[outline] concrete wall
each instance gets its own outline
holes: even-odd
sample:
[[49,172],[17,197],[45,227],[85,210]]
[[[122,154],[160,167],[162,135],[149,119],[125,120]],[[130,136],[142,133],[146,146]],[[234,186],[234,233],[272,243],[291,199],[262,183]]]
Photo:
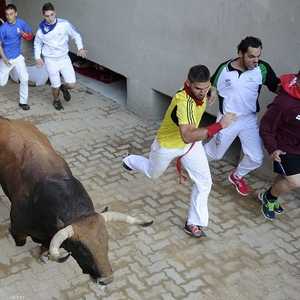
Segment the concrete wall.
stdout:
[[[260,37],[264,44],[263,58],[267,60],[279,74],[284,72],[295,71],[300,68],[300,0],[294,0],[233,0],[212,0],[208,1],[198,0],[154,0],[150,1],[142,0],[60,0],[52,2],[56,8],[58,16],[69,20],[77,27],[84,37],[85,45],[88,49],[90,59],[126,76],[128,80],[128,94],[127,103],[129,108],[141,115],[156,119],[161,117],[161,112],[168,103],[160,93],[171,96],[181,85],[190,66],[196,64],[206,64],[213,71],[218,64],[226,59],[236,55],[236,46],[243,36],[252,35]],[[25,19],[35,28],[41,18],[40,9],[45,1],[35,0],[13,0],[19,10],[19,16]],[[273,95],[269,93],[263,93],[262,102],[272,99]],[[216,105],[208,111],[216,113]]]
[[[300,67],[300,0],[212,0],[208,1],[198,0],[124,0],[60,0],[51,2],[55,5],[58,16],[67,19],[77,27],[82,34],[90,59],[124,75],[127,79],[127,104],[130,109],[145,118],[160,119],[169,102],[169,96],[173,95],[183,83],[189,67],[195,64],[206,64],[213,72],[219,63],[236,55],[236,47],[240,40],[247,35],[253,35],[261,38],[264,46],[263,58],[269,62],[278,74],[286,72],[297,71]],[[27,20],[35,29],[41,18],[41,7],[45,1],[35,0],[13,0],[19,10],[19,16]],[[267,103],[275,96],[264,89],[261,96],[262,112]],[[270,175],[270,160],[267,167],[259,170],[260,174]],[[233,160],[238,159],[237,147],[233,147],[231,153]],[[214,115],[217,110],[217,104],[207,110]]]
[[[150,1],[142,0],[128,0],[124,1],[116,0],[61,0],[52,2],[56,8],[58,16],[70,20],[81,32],[88,50],[90,59],[126,76],[128,80],[128,96],[127,103],[129,108],[142,115],[151,118],[160,118],[162,109],[167,105],[163,96],[162,101],[155,91],[171,96],[181,85],[190,66],[198,63],[206,64],[213,71],[220,62],[236,55],[236,46],[242,37],[249,35],[255,35],[262,39],[264,47],[263,58],[270,62],[274,69],[279,73],[297,70],[300,66],[300,0],[294,0],[233,0],[212,0],[208,1],[198,0],[154,0]],[[40,19],[40,8],[45,1],[33,0],[14,0],[19,10],[19,16],[25,18],[35,29]],[[262,101],[272,99],[273,95],[264,93]],[[217,105],[208,110],[215,113]]]

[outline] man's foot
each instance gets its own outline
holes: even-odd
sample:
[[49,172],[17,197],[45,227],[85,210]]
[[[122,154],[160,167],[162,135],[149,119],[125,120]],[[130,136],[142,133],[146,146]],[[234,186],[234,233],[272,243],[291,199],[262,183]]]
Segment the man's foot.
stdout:
[[122,166],[125,170],[129,171],[132,171],[132,167],[131,169],[123,160],[122,165]]
[[24,110],[29,110],[30,108],[31,107],[27,104],[23,104],[19,103],[19,107],[20,107]]
[[186,221],[184,228],[184,230],[185,232],[193,237],[199,238],[201,237],[205,237],[207,236],[205,232],[204,232],[200,226],[194,225],[192,224],[188,225]]
[[274,205],[274,209],[275,213],[279,214],[283,213],[284,209],[283,208],[280,204],[278,200],[275,200]]
[[56,110],[63,110],[64,108],[62,105],[61,101],[59,100],[54,100],[53,103],[53,105]]
[[[274,207],[273,209],[275,213],[279,214],[283,213],[284,209],[283,208],[280,204],[277,198],[273,203],[274,203]],[[268,201],[266,197],[266,192],[262,192],[258,194],[258,198],[262,203],[263,204]]]
[[68,102],[69,101],[71,100],[71,96],[70,93],[65,85],[61,85],[60,88],[60,89],[62,92],[64,100]]
[[274,202],[265,201],[262,205],[262,211],[263,215],[266,219],[273,220],[275,219],[274,204]]
[[234,170],[228,177],[228,179],[235,187],[238,193],[243,196],[248,196],[251,190],[247,183],[246,182],[243,178],[240,178],[235,175],[234,174]]

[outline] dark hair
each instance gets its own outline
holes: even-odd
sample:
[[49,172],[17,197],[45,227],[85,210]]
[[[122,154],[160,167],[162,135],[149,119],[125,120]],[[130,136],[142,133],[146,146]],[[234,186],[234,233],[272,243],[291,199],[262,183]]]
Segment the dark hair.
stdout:
[[5,12],[6,10],[10,10],[10,9],[15,11],[16,13],[17,11],[17,7],[13,4],[8,4],[5,8]]
[[300,70],[299,70],[297,75],[296,76],[299,81],[300,78]]
[[43,14],[47,11],[49,10],[54,11],[55,11],[55,9],[52,3],[48,2],[49,3],[45,3],[42,8],[42,12]]
[[260,39],[252,36],[248,36],[242,40],[241,41],[237,47],[238,54],[240,51],[243,54],[247,52],[249,47],[258,48],[260,47],[262,50],[262,43]]
[[206,82],[210,80],[210,73],[208,68],[204,65],[196,65],[192,67],[191,67],[188,73],[188,79],[191,83],[198,82]]

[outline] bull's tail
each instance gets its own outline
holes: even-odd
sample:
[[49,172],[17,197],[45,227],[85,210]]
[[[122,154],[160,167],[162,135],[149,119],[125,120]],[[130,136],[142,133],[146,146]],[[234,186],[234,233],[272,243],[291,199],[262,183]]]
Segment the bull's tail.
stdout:
[[108,212],[106,211],[102,213],[101,214],[106,222],[112,221],[116,221],[125,222],[131,224],[138,224],[144,227],[145,227],[149,226],[153,224],[153,220],[149,221],[145,221],[139,218],[130,216],[126,214],[115,212]]

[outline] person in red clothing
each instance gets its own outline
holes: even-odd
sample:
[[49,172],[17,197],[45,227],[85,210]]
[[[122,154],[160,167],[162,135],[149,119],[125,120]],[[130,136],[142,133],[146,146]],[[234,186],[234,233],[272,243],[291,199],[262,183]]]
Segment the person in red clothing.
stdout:
[[265,218],[272,220],[275,218],[275,213],[282,213],[283,209],[280,205],[278,201],[279,196],[296,188],[300,187],[300,70],[297,74],[286,74],[281,76],[281,90],[279,94],[269,106],[261,121],[260,128],[260,134],[263,140],[265,147],[273,160],[274,172],[278,174],[272,186],[266,191],[257,196],[262,202],[262,212]]

